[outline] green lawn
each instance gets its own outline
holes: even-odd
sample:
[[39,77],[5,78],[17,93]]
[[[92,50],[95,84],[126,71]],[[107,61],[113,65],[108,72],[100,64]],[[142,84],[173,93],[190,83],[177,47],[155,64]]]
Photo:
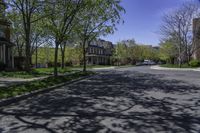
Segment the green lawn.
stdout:
[[45,76],[48,74],[39,73],[31,71],[31,72],[20,71],[12,72],[7,72],[3,71],[1,72],[0,73],[0,77],[13,78],[25,78],[23,79],[28,78],[33,78]]
[[[25,78],[23,79],[30,78],[42,77],[45,76],[52,75],[54,70],[53,68],[36,68],[38,69],[34,69],[29,72],[23,71],[7,72],[4,71],[0,72],[0,77],[13,78]],[[72,72],[72,69],[70,68],[63,68],[65,69],[58,68],[58,73],[65,74],[63,73],[68,73]]]
[[[0,73],[0,77],[13,78],[25,78],[23,79],[32,78],[41,77],[45,76],[52,75],[54,71],[54,68],[52,67],[50,68],[35,68],[31,70],[33,71],[28,72],[24,71],[8,72],[3,71],[1,72]],[[58,69],[58,73],[63,74],[69,73],[77,71],[76,69],[81,69],[82,71],[83,66],[73,66],[71,67],[66,67],[63,69],[59,67]],[[110,67],[109,65],[89,65],[88,64],[87,69],[97,68]]]
[[[50,68],[39,68],[33,69],[34,72],[42,74],[53,74],[54,70],[54,68],[52,67]],[[63,69],[59,67],[58,69],[58,73],[65,74],[63,73],[68,73],[72,72],[72,67],[66,67]]]
[[54,85],[70,81],[74,79],[78,79],[80,77],[92,75],[95,73],[91,72],[87,72],[85,73],[81,72],[77,72],[66,76],[50,77],[42,80],[33,81],[24,83],[25,84],[16,85],[8,87],[1,87],[0,90],[0,99],[12,97],[30,92],[37,90],[43,89]]
[[[164,64],[159,66],[162,66],[160,67],[173,68],[180,68],[178,64]],[[198,68],[196,67],[192,67],[187,64],[183,64],[182,63],[181,68]]]
[[[112,65],[87,65],[87,68],[91,69],[92,68],[101,68],[108,67],[112,67]],[[82,66],[74,66],[70,68],[78,68],[82,69],[84,67]]]

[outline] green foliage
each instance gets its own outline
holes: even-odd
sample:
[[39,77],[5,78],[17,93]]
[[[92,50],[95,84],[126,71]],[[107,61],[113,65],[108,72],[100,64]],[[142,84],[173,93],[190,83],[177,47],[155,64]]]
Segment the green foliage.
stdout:
[[200,67],[200,61],[198,60],[191,60],[189,63],[190,66],[193,67]]
[[[177,64],[164,64],[159,66],[161,66],[161,67],[174,68],[179,68],[181,67]],[[186,63],[187,64],[183,64],[182,63],[181,68],[193,68],[191,66]]]
[[32,81],[27,83],[22,84],[9,87],[5,88],[0,88],[0,99],[11,97],[12,97],[30,92],[42,89],[44,89],[51,86],[62,83],[76,79],[80,77],[86,76],[94,74],[93,72],[84,72],[86,73],[80,72],[75,73],[70,75],[65,76],[51,77],[50,77],[46,79],[36,81]]
[[41,73],[31,72],[20,71],[14,72],[7,72],[3,71],[1,72],[0,73],[0,77],[6,77],[21,78],[25,78],[23,79],[29,78],[33,78],[38,77],[45,76],[45,75]]
[[117,60],[121,65],[130,64],[134,65],[137,61],[142,61],[146,59],[155,60],[155,61],[159,60],[159,54],[158,50],[154,49],[153,47],[146,45],[138,45],[134,43],[130,43],[130,41],[124,42],[126,41],[121,41],[123,42],[118,43],[115,48],[114,57],[113,55],[113,60]]
[[83,71],[86,71],[86,51],[85,53],[86,45],[87,43],[91,42],[100,36],[105,36],[112,33],[116,30],[116,24],[119,23],[120,23],[121,18],[121,14],[124,10],[123,8],[120,4],[121,1],[111,0],[107,1],[103,0],[84,0],[84,7],[82,11],[78,14],[79,16],[76,21],[80,23],[76,26],[76,31],[82,43],[83,53],[83,64],[84,66]]
[[[49,68],[41,68],[33,69],[33,72],[43,74],[52,74],[54,69],[53,67]],[[63,73],[68,73],[72,72],[72,68],[70,67],[66,67],[63,69],[59,67],[58,69],[58,73],[65,74]]]
[[125,64],[126,61],[128,57],[128,49],[126,45],[124,44],[118,43],[115,48],[115,57],[120,63],[121,64]]
[[[25,78],[23,79],[32,78],[41,77],[51,75],[53,72],[53,68],[36,68],[38,69],[34,69],[29,72],[23,71],[10,72],[6,72],[4,71],[0,72],[0,77],[5,77],[20,78]],[[63,69],[59,68],[58,69],[58,73],[63,74],[67,73],[71,73],[72,72],[72,68],[71,67],[67,67]]]
[[[72,65],[80,65],[80,63],[82,59],[82,49],[79,47],[66,47],[65,52],[65,62],[72,62]],[[46,47],[39,47],[38,50],[38,63],[41,64],[53,63],[54,59],[54,50],[55,50],[54,48]],[[59,48],[58,53],[58,62],[61,63],[61,52]],[[35,52],[32,57],[32,63],[35,64],[35,55],[36,57]]]
[[172,64],[174,63],[174,59],[177,57],[178,53],[177,51],[178,51],[174,43],[172,42],[174,41],[168,40],[166,41],[161,43],[160,46],[160,52],[159,50],[160,54],[159,52],[160,55],[160,59]]

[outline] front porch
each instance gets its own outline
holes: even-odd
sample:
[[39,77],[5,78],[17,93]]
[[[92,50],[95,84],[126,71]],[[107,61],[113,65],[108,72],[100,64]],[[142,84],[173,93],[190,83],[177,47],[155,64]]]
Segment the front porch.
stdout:
[[87,55],[87,64],[90,65],[110,65],[111,64],[110,61],[110,57],[109,56],[95,55]]
[[13,44],[10,42],[9,42],[2,38],[0,38],[0,62],[1,62],[6,65],[6,69],[9,69],[14,68],[14,61],[13,52],[13,48],[14,44]]

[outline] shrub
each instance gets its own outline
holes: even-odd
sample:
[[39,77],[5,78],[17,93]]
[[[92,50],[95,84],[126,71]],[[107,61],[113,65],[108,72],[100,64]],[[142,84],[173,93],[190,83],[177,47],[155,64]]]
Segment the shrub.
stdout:
[[200,65],[200,61],[198,60],[191,60],[189,63],[190,66],[193,67],[199,67]]
[[72,64],[73,66],[72,61],[67,61],[66,63],[65,61],[65,66],[72,66]]
[[6,66],[1,60],[0,62],[0,71],[4,70],[6,67]]

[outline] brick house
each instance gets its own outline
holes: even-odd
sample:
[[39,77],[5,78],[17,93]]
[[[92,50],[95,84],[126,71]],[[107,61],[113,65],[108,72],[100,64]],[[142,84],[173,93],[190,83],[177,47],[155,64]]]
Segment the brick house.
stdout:
[[193,58],[196,59],[200,60],[200,18],[197,18],[193,19],[193,50],[194,48]]
[[111,58],[113,49],[113,45],[112,42],[107,41],[99,39],[100,40],[98,40],[91,42],[87,48],[87,52],[86,56],[87,60],[87,64],[92,65],[110,65],[111,63]]
[[12,49],[13,49],[14,44],[10,42],[10,23],[5,17],[6,4],[5,4],[3,0],[0,0],[0,62],[4,63],[6,66],[6,68],[13,68],[14,66],[14,61]]

